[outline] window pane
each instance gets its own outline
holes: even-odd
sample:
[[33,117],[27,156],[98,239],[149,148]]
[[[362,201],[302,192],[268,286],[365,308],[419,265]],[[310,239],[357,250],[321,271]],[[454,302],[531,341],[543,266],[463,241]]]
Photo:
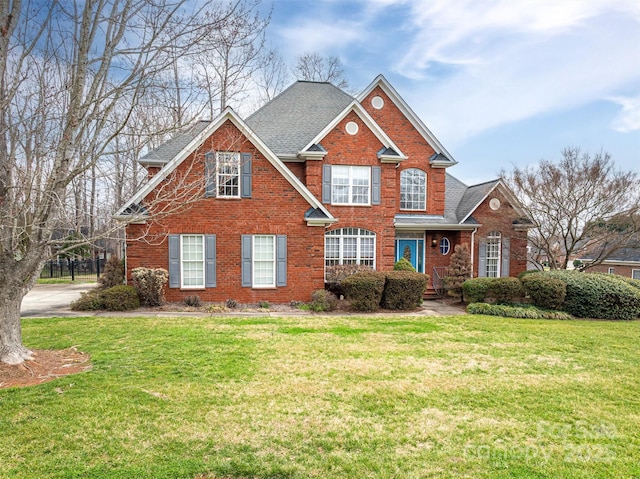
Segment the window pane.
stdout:
[[253,282],[254,286],[275,286],[275,236],[254,236],[253,251]]
[[181,261],[182,273],[182,285],[185,287],[204,287],[204,236],[200,235],[182,235]]
[[332,167],[332,203],[337,204],[369,204],[370,184],[370,167],[362,166],[349,166],[337,165]]
[[375,268],[375,233],[367,230],[356,228],[343,228],[328,232],[325,236],[325,267],[347,264],[354,264],[370,266],[371,268]]
[[400,209],[421,210],[426,210],[426,175],[423,171],[413,168],[401,171],[400,198]]
[[488,277],[498,277],[499,273],[500,250],[501,236],[500,232],[493,231],[488,234],[487,240],[486,263],[487,270],[485,275]]
[[218,196],[223,197],[239,197],[240,193],[239,188],[240,158],[240,154],[232,152],[216,152],[217,166],[217,172]]

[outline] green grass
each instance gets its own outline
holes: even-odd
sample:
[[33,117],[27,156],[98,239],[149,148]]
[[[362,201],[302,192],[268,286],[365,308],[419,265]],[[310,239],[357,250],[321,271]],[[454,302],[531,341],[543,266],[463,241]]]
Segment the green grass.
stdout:
[[631,478],[640,476],[640,322],[522,320],[470,315],[450,318],[403,317],[175,318],[88,318],[24,320],[24,341],[32,348],[65,348],[73,345],[91,354],[94,370],[25,389],[0,390],[0,477],[129,478],[364,478],[461,478]]

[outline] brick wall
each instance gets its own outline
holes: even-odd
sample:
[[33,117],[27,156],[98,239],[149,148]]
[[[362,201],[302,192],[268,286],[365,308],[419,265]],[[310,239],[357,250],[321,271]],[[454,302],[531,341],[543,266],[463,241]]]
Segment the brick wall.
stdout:
[[640,264],[635,265],[621,264],[601,264],[588,268],[585,272],[592,273],[609,273],[609,268],[613,268],[613,274],[614,274],[630,278],[632,277],[632,271],[636,270],[640,271]]
[[[527,232],[514,229],[512,221],[520,217],[507,200],[499,191],[495,190],[478,207],[472,216],[482,225],[478,229],[475,235],[474,277],[478,277],[478,247],[480,238],[486,238],[489,232],[494,231],[500,231],[503,237],[510,237],[510,276],[516,276],[521,272],[526,270],[527,258]],[[500,207],[497,211],[490,208],[489,203],[492,198],[496,198],[500,200]]]
[[[166,234],[216,234],[217,244],[217,287],[204,290],[184,290],[167,288],[167,300],[179,301],[186,296],[196,294],[204,301],[223,301],[232,298],[240,302],[270,301],[277,304],[293,300],[308,301],[311,291],[324,287],[324,227],[307,227],[303,214],[311,207],[267,160],[229,123],[215,132],[204,144],[178,167],[173,182],[184,174],[190,183],[202,183],[203,194],[204,153],[211,150],[224,150],[248,152],[253,156],[252,199],[232,199],[202,198],[181,210],[146,225],[128,225],[127,230],[127,274],[129,282],[132,269],[140,266],[168,268],[168,247]],[[288,244],[287,251],[287,286],[267,290],[241,287],[241,234],[260,234],[287,235]],[[171,182],[167,182],[166,188],[171,189]],[[142,235],[143,240],[135,240]]]

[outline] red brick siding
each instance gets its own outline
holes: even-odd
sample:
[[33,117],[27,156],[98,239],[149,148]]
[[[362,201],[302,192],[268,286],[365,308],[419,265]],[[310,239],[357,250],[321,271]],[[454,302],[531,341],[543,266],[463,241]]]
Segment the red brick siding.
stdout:
[[[312,290],[324,288],[324,228],[307,226],[303,215],[311,206],[254,147],[230,123],[221,128],[205,141],[202,147],[183,162],[177,169],[177,176],[185,174],[194,179],[203,175],[202,156],[204,152],[217,149],[247,152],[252,153],[252,199],[231,199],[203,198],[186,209],[147,225],[127,225],[127,275],[130,282],[132,269],[140,266],[168,268],[168,247],[166,234],[216,234],[217,244],[217,287],[204,290],[184,290],[167,288],[167,300],[178,301],[189,295],[198,294],[203,301],[223,301],[230,298],[243,302],[269,301],[274,303],[295,300],[308,301]],[[241,234],[287,234],[287,286],[267,290],[241,287]],[[136,241],[137,236],[144,236],[147,240]]]
[[[487,237],[488,233],[492,231],[499,231],[503,237],[510,237],[510,276],[514,277],[526,270],[527,260],[527,235],[526,231],[519,231],[514,229],[513,222],[519,216],[505,197],[499,191],[495,191],[487,197],[487,199],[473,212],[473,216],[481,225],[475,235],[474,264],[474,277],[478,277],[478,265],[479,239]],[[500,208],[495,211],[489,207],[489,203],[492,198],[498,198],[501,204]]]

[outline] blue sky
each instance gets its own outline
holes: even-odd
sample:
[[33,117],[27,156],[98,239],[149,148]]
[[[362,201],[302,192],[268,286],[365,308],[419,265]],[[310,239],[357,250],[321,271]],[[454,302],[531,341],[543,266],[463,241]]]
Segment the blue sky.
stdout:
[[351,85],[361,90],[382,72],[459,163],[448,171],[469,184],[495,178],[500,170],[533,164],[541,159],[558,160],[564,147],[575,146],[591,153],[609,151],[619,169],[640,173],[640,3],[636,0],[491,0],[476,1],[454,0],[275,0],[267,40],[279,49],[287,63],[293,64],[297,55],[307,52],[339,57]]

